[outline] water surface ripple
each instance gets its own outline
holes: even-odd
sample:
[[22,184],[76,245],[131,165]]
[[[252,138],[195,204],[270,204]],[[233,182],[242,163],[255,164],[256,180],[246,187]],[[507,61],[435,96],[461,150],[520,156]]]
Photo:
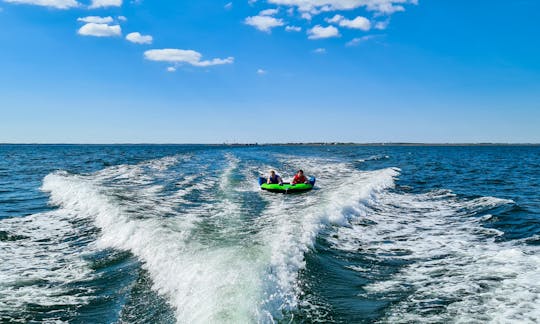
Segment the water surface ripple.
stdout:
[[[540,148],[532,146],[470,147],[338,146],[290,146],[240,147],[189,145],[0,145],[0,322],[201,323],[432,323],[507,322],[536,323],[540,317],[540,195]],[[317,187],[309,193],[293,195],[270,194],[259,190],[256,177],[272,168],[288,179],[298,167],[317,178]]]

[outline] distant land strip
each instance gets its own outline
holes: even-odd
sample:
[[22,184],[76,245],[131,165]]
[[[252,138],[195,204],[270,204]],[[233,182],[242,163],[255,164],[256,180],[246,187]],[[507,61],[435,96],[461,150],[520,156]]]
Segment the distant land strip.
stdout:
[[107,146],[141,146],[145,145],[168,146],[225,146],[239,146],[243,147],[250,146],[540,146],[540,143],[492,143],[488,142],[474,143],[426,143],[404,142],[380,142],[366,143],[344,142],[300,142],[278,143],[228,143],[223,143],[140,143],[0,143],[0,146],[22,145],[65,146],[82,146],[86,145]]

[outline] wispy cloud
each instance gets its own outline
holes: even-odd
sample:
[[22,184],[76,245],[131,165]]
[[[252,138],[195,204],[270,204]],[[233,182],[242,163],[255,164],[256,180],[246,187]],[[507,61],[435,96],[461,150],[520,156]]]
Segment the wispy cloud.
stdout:
[[157,61],[180,64],[188,64],[193,66],[202,67],[206,67],[216,65],[231,64],[234,62],[234,58],[230,57],[223,59],[217,58],[210,60],[201,60],[203,55],[198,52],[193,50],[171,49],[152,49],[144,52],[144,57],[148,60],[153,61]]
[[133,43],[140,44],[151,44],[153,40],[153,37],[150,35],[142,35],[138,32],[133,32],[126,35],[126,40],[127,40]]
[[312,51],[315,53],[318,54],[324,54],[326,53],[326,49],[324,48],[318,48]]
[[231,10],[233,6],[233,3],[232,2],[228,2],[228,3],[224,5],[224,8],[227,10]]
[[378,14],[383,14],[388,15],[405,10],[404,5],[409,4],[418,4],[418,0],[268,0],[269,3],[285,6],[291,6],[295,7],[302,12],[309,12],[312,14],[317,14],[321,12],[339,11],[346,10],[351,10],[363,7],[368,11],[372,11]]
[[297,26],[286,26],[285,29],[285,31],[290,32],[299,32],[303,29],[301,27]]
[[376,22],[374,28],[380,30],[385,30],[388,26],[390,22],[390,19],[387,19],[383,21]]
[[118,7],[122,6],[122,0],[92,0],[92,2],[89,8],[93,8],[112,7]]
[[321,25],[317,25],[312,28],[308,30],[308,38],[311,39],[320,39],[327,38],[338,37],[340,36],[339,31],[336,27],[332,26],[322,27]]
[[356,46],[362,43],[366,42],[375,38],[379,37],[381,35],[367,35],[361,37],[355,38],[350,41],[345,45],[348,46]]
[[[274,27],[285,26],[285,31],[289,32],[307,30],[309,39],[321,39],[341,36],[338,28],[358,29],[364,31],[369,31],[373,29],[383,30],[387,28],[390,21],[390,16],[396,12],[405,11],[406,6],[418,4],[418,0],[265,0],[266,4],[279,6],[275,8],[271,8],[260,11],[257,15],[245,18],[245,23],[269,34]],[[357,12],[359,8],[372,13],[370,18],[363,16],[357,16],[349,19],[343,16],[343,12],[350,11]],[[325,21],[331,26],[324,27],[320,24],[321,19]],[[249,5],[253,5],[257,0],[248,0]],[[291,20],[299,20],[292,24]],[[319,15],[324,16],[319,19]]]
[[267,71],[263,69],[258,69],[256,72],[257,74],[262,75],[267,74]]
[[304,12],[302,13],[301,14],[301,18],[305,19],[306,20],[311,21],[312,17],[312,15],[310,13]]
[[270,16],[259,16],[261,15],[257,16],[247,17],[245,20],[245,24],[252,26],[256,28],[261,31],[269,33],[272,28],[285,25],[282,19],[278,19]]
[[265,9],[267,10],[263,10],[258,14],[261,16],[271,16],[276,14],[280,11],[277,9]]
[[74,0],[5,0],[3,1],[7,3],[20,4],[34,5],[54,8],[59,9],[67,9],[77,7],[81,5],[76,1]]
[[345,18],[341,15],[337,14],[330,18],[326,18],[325,21],[329,23],[333,23],[337,24]]
[[113,22],[113,18],[109,16],[105,17],[95,16],[89,16],[85,17],[82,17],[77,19],[77,21],[87,23],[106,24],[111,23]]
[[78,34],[85,36],[106,37],[110,37],[121,36],[121,27],[118,25],[112,25],[96,23],[87,23],[78,30]]

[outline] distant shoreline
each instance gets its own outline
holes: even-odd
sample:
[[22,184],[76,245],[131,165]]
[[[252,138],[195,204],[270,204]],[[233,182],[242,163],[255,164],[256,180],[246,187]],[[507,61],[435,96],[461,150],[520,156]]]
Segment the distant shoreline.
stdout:
[[374,146],[427,146],[453,147],[468,146],[540,146],[540,143],[415,143],[397,142],[365,143],[341,142],[312,142],[298,143],[295,142],[291,143],[211,143],[207,144],[195,143],[0,143],[0,146],[78,146],[212,146],[235,147],[266,146],[361,146],[365,147]]

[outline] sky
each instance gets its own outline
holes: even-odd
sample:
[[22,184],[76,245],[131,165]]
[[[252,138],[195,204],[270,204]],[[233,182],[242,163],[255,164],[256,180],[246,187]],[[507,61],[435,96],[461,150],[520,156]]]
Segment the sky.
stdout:
[[173,0],[0,0],[0,143],[192,143],[371,142],[473,143],[478,142],[540,143],[540,0],[491,1],[379,0],[199,0],[195,1]]

